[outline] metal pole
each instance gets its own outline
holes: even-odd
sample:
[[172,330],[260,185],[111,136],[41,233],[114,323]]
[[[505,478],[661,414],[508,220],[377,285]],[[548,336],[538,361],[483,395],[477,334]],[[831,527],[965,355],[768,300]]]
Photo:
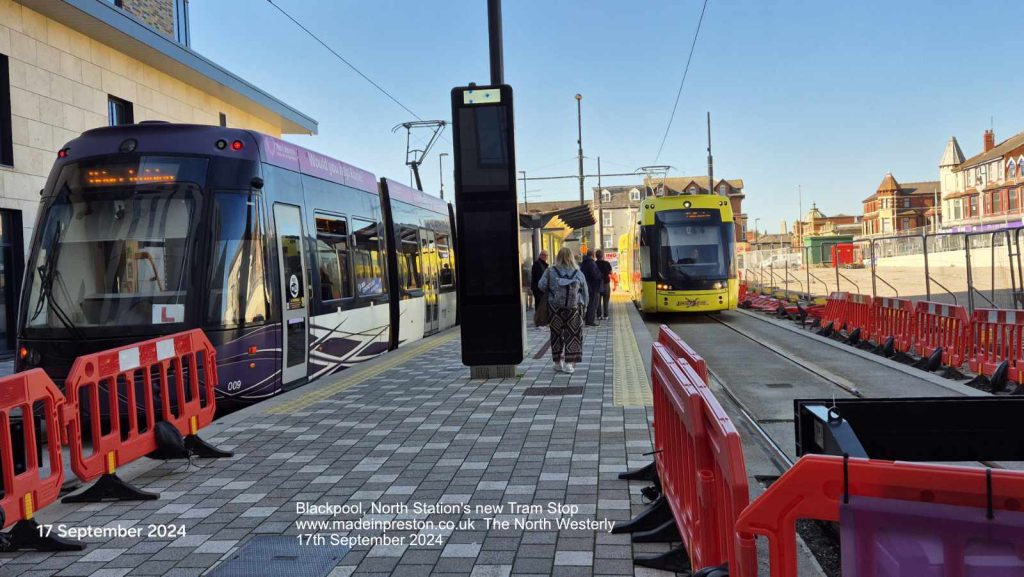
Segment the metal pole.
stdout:
[[579,186],[580,204],[585,205],[584,178],[583,160],[582,139],[582,128],[581,105],[582,95],[578,93],[575,96],[578,107],[578,172]]
[[523,185],[523,194],[524,208],[524,212],[529,213],[529,210],[527,196],[527,184],[526,171],[518,171],[522,175]]
[[922,249],[924,260],[925,286],[926,290],[926,300],[931,300],[930,282],[931,282],[929,269],[929,265],[927,241],[927,235],[922,233]]
[[600,156],[597,157],[598,189],[598,194],[596,200],[598,204],[598,215],[599,221],[598,225],[599,229],[599,238],[595,244],[598,248],[603,250],[605,248],[603,244],[604,239],[603,210],[603,195],[601,179],[601,169]]
[[488,0],[488,19],[489,41],[490,63],[490,80],[492,85],[499,85],[504,83],[503,66],[503,44],[502,27],[501,0]]
[[710,112],[708,110],[707,117],[708,141],[708,166],[709,188],[709,193],[715,189],[715,184],[713,178],[713,162],[712,151],[711,128]]
[[443,158],[449,154],[447,153],[441,153],[439,156],[439,166],[440,188],[440,197],[443,201],[444,197],[444,192],[443,169]]

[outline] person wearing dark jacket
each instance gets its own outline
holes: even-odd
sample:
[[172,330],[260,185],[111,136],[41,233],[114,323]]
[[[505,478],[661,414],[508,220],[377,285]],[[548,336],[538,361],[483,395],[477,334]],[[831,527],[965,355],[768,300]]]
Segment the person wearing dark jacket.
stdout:
[[531,273],[531,289],[535,298],[536,302],[539,302],[545,292],[539,288],[538,284],[548,266],[547,260],[548,258],[548,254],[545,250],[541,250],[532,266]]
[[600,294],[600,300],[601,306],[597,313],[598,319],[603,319],[607,320],[609,317],[609,304],[611,288],[611,276],[613,271],[610,263],[603,258],[604,254],[602,250],[596,250],[596,265],[601,275]]
[[598,326],[596,322],[597,313],[600,296],[599,292],[601,284],[601,274],[591,254],[587,253],[583,257],[580,269],[586,279],[589,299],[587,306],[585,318],[585,324],[588,326]]

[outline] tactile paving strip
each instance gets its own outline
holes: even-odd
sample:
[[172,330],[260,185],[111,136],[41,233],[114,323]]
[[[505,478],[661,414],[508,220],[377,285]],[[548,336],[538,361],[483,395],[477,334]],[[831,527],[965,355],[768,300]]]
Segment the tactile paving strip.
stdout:
[[[267,414],[288,414],[305,408],[315,403],[332,397],[364,381],[449,342],[458,337],[460,333],[456,330],[444,335],[437,335],[429,337],[405,350],[399,349],[386,355],[383,361],[371,368],[358,370],[351,376],[343,378],[331,384],[311,390],[300,396],[273,406],[266,411]],[[345,374],[344,370],[341,375]]]
[[613,326],[613,401],[615,406],[630,407],[653,406],[652,392],[637,342],[630,323],[628,307],[632,305],[627,295],[618,294],[613,296],[612,318]]

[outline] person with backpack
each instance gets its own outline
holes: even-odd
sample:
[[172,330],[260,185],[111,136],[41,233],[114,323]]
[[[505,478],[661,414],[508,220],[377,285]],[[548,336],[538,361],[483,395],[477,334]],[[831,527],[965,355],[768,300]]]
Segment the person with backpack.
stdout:
[[586,278],[580,270],[572,252],[568,247],[563,247],[556,256],[555,264],[548,267],[538,282],[539,288],[545,292],[547,303],[550,308],[550,343],[555,372],[574,373],[574,364],[582,361],[583,329],[584,310],[589,302],[589,296]]

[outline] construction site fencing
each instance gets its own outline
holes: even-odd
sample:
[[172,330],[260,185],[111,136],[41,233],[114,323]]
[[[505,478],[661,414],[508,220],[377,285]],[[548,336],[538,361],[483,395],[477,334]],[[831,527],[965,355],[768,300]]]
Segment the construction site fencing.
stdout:
[[[812,246],[779,248],[746,252],[740,262],[751,289],[761,294],[768,294],[789,300],[804,299],[823,299],[832,292],[846,292],[874,297],[910,299],[963,306],[970,312],[978,308],[1024,309],[1024,264],[1021,257],[1024,240],[1021,228],[1001,228],[982,232],[930,232],[926,234],[867,237],[856,239],[852,243],[817,238]],[[833,256],[853,245],[851,262],[833,262]]]

